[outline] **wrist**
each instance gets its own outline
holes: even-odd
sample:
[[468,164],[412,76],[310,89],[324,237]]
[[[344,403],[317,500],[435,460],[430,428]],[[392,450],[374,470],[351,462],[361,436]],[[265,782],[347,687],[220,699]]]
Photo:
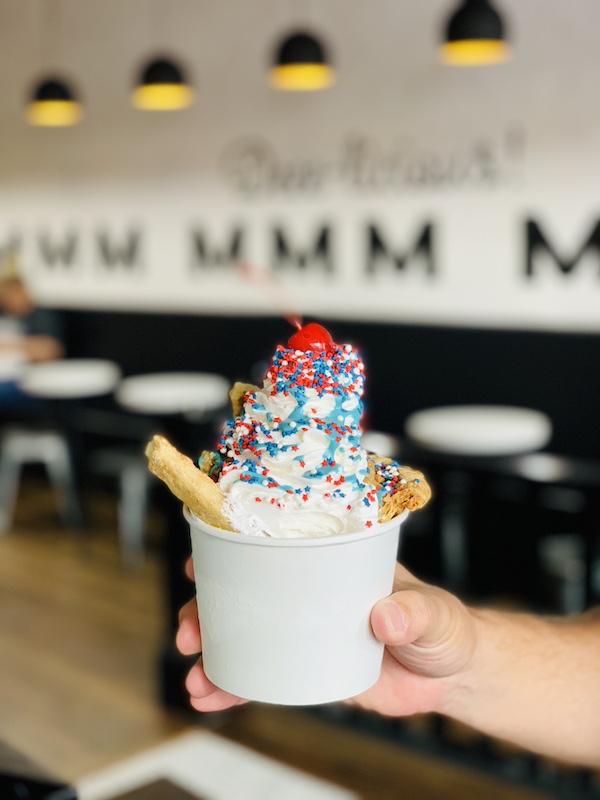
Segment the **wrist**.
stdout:
[[495,728],[494,721],[504,717],[510,704],[513,716],[520,702],[525,700],[524,695],[534,693],[537,673],[536,654],[543,651],[547,641],[550,624],[547,620],[526,614],[506,612],[489,609],[478,609],[468,608],[475,634],[472,655],[461,670],[449,677],[440,700],[439,712],[481,729]]
[[465,607],[465,612],[469,616],[465,626],[471,629],[471,646],[468,656],[457,670],[442,679],[442,686],[438,696],[435,712],[458,719],[463,719],[469,706],[476,701],[478,688],[481,682],[481,675],[487,671],[484,666],[486,659],[486,643],[487,629],[490,623],[487,611],[480,611],[476,609]]

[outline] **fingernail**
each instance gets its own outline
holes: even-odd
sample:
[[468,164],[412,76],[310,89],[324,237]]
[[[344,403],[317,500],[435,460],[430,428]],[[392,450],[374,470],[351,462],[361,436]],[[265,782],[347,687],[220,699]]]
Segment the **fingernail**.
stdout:
[[396,633],[403,633],[407,626],[407,618],[405,613],[394,601],[389,601],[384,603],[383,610],[387,625],[390,631]]

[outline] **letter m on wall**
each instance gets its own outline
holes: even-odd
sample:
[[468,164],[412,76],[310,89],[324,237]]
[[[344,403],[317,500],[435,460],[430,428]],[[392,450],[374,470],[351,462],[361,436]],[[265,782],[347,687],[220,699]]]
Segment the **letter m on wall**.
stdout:
[[244,257],[244,230],[240,227],[236,227],[231,232],[227,241],[219,247],[209,243],[208,237],[205,231],[196,230],[192,232],[192,268],[225,268],[230,267]]
[[563,275],[567,276],[572,273],[575,267],[588,251],[594,251],[596,255],[600,257],[600,221],[596,222],[584,244],[569,258],[561,257],[550,243],[538,224],[535,220],[526,220],[526,262],[525,275],[530,278],[535,275],[536,257],[541,254],[549,256]]
[[429,222],[424,225],[411,247],[407,248],[401,252],[392,249],[376,224],[367,225],[366,238],[367,251],[366,256],[366,274],[375,274],[380,266],[387,266],[392,265],[395,271],[402,272],[406,270],[411,262],[419,260],[425,265],[425,270],[428,275],[435,275],[434,243],[433,224]]
[[334,273],[331,230],[327,225],[317,229],[311,246],[301,247],[295,246],[290,243],[289,237],[282,227],[274,227],[273,235],[272,267],[274,271],[283,269],[300,271],[313,270],[320,270],[329,274]]

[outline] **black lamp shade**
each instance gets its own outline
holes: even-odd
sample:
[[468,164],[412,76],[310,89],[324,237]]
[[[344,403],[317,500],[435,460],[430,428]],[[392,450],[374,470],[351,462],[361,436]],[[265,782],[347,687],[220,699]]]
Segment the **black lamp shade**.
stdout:
[[143,70],[139,83],[144,85],[157,84],[184,84],[185,82],[183,74],[180,68],[171,61],[164,59],[158,59],[149,63]]
[[447,26],[446,41],[453,41],[474,39],[497,40],[502,40],[506,38],[503,20],[494,7],[486,0],[466,0],[463,4],[450,18]]
[[324,47],[317,39],[310,35],[305,33],[297,33],[286,38],[281,44],[278,49],[276,57],[276,64],[281,66],[295,64],[324,64],[328,63]]
[[39,102],[63,101],[67,102],[75,100],[73,93],[69,86],[62,81],[55,79],[48,79],[39,84],[36,88],[32,99]]

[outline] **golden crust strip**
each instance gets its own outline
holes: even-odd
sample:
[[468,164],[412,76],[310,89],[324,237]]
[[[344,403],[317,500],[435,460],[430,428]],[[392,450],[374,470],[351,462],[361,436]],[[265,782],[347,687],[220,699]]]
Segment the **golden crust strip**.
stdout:
[[231,524],[223,512],[224,495],[216,483],[206,474],[196,467],[192,460],[180,452],[163,437],[156,434],[146,447],[146,454],[150,471],[163,481],[175,496],[185,504],[199,518],[208,524],[224,530],[231,530]]
[[[431,489],[422,472],[403,465],[399,469],[399,478],[405,482],[397,484],[395,492],[391,495],[386,495],[383,499],[379,510],[378,521],[382,523],[387,522],[399,515],[405,510],[413,511],[426,505],[431,496]],[[372,485],[379,486],[384,482],[377,470],[377,463],[390,463],[390,459],[369,455],[369,475],[366,481]]]

